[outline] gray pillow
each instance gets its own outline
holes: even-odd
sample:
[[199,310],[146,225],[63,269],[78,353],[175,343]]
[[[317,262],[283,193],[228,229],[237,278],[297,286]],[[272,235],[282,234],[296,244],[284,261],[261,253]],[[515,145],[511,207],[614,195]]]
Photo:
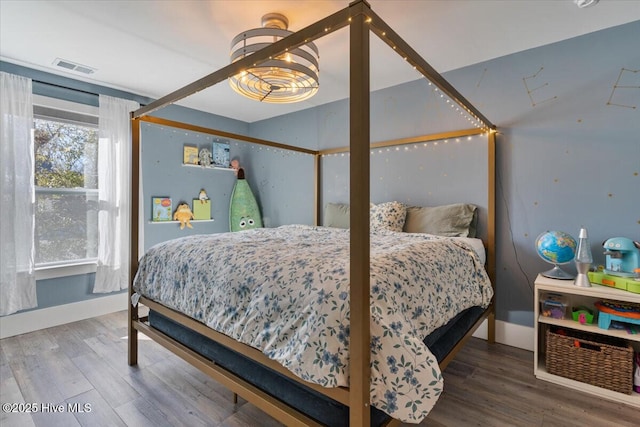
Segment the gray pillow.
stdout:
[[325,207],[324,218],[324,226],[331,227],[341,228],[345,228],[345,229],[350,227],[350,208],[348,204],[331,203],[327,203]]
[[454,237],[475,237],[476,233],[476,216],[477,206],[470,204],[455,204],[430,207],[407,207],[407,214],[403,231],[410,233],[425,233],[443,236]]
[[[395,201],[378,204],[370,204],[370,223],[371,231],[388,230],[401,232],[403,227],[406,215],[405,206],[401,203]],[[325,208],[323,225],[328,227],[345,228],[350,228],[350,206],[347,204],[333,203],[327,203]]]

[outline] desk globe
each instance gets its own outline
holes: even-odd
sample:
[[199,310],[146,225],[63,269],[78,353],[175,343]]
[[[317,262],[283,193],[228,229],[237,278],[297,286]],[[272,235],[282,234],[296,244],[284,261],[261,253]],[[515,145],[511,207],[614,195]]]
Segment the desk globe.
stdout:
[[572,236],[565,232],[559,231],[545,231],[538,236],[535,242],[535,247],[538,254],[545,261],[554,265],[553,269],[540,273],[546,277],[565,280],[573,279],[575,276],[565,272],[558,266],[570,262],[574,259],[577,245],[576,241]]

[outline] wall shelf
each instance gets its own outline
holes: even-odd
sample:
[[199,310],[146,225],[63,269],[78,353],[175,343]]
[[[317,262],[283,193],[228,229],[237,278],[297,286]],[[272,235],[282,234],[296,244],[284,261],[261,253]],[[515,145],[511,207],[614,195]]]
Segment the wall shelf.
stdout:
[[216,166],[203,166],[195,164],[193,164],[183,163],[182,166],[185,167],[197,168],[211,170],[231,171],[235,171],[235,169],[231,168],[222,167]]
[[587,332],[597,334],[616,337],[627,340],[632,341],[640,342],[640,335],[635,335],[629,334],[626,330],[606,329],[602,329],[598,327],[597,323],[591,324],[581,324],[575,321],[568,319],[557,319],[540,315],[539,314],[538,321],[540,323],[563,327]]
[[[149,224],[178,224],[181,222],[176,220],[172,220],[170,221],[148,221]],[[205,222],[211,222],[215,221],[214,219],[211,219],[207,220],[193,220],[189,221],[192,223]]]

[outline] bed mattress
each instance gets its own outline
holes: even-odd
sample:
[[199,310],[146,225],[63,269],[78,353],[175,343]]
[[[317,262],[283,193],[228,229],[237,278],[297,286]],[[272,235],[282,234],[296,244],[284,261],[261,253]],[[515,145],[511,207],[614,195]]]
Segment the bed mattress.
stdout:
[[[154,311],[149,312],[149,322],[151,326],[226,369],[314,420],[328,427],[349,427],[349,408],[319,393],[308,387],[264,366],[257,363],[243,355],[220,344]],[[443,360],[472,326],[482,315],[484,311],[481,307],[472,307],[459,314],[453,319],[430,334],[424,341],[439,362]],[[389,419],[389,415],[371,405],[371,427],[383,426]]]
[[[325,387],[348,386],[349,303],[349,257],[348,230],[303,226],[286,226],[273,229],[259,229],[236,233],[192,236],[156,245],[142,258],[134,284],[135,292],[185,314],[226,335],[260,350],[302,379]],[[371,235],[371,402],[378,409],[401,421],[417,423],[426,416],[442,391],[442,378],[436,358],[423,341],[431,333],[470,307],[487,307],[492,297],[491,285],[475,250],[462,240],[424,235],[389,232],[379,232]]]

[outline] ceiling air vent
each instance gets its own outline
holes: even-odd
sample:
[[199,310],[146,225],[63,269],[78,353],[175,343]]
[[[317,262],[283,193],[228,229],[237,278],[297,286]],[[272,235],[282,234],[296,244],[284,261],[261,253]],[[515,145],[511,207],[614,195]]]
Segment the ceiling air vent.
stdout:
[[69,70],[79,72],[85,74],[93,74],[97,69],[87,66],[75,63],[64,59],[57,58],[53,63],[53,65]]

